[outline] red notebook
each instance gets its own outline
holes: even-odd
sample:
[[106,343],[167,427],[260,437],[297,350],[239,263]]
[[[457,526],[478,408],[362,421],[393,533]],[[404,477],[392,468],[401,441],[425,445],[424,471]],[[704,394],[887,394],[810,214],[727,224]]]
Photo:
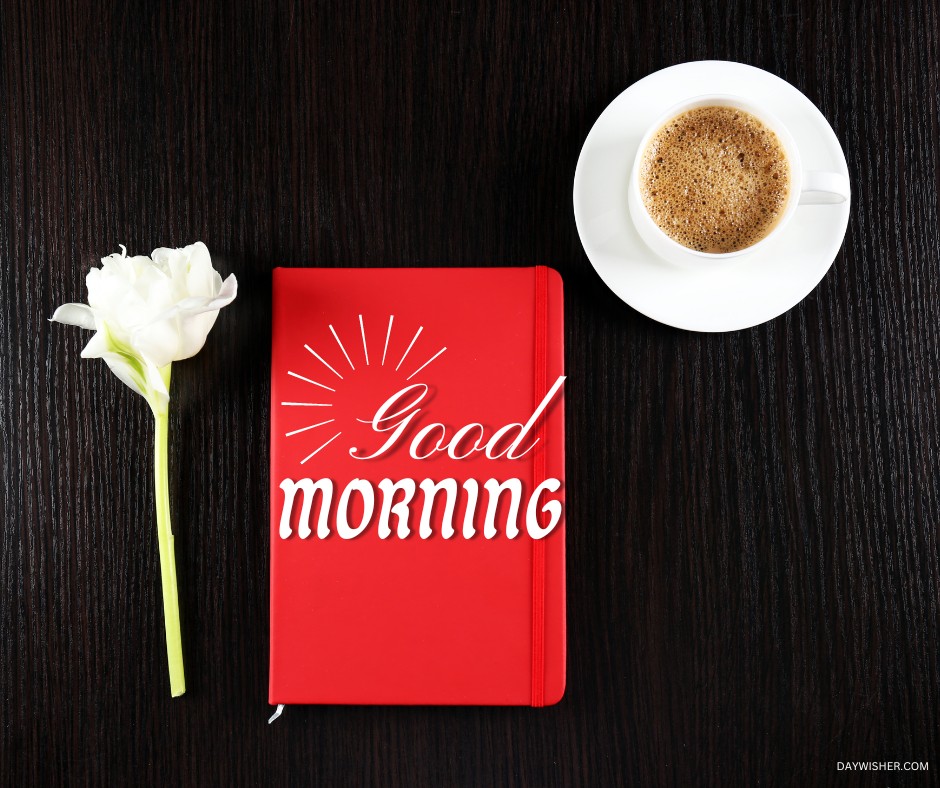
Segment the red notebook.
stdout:
[[562,283],[556,271],[541,267],[502,269],[276,269],[274,273],[271,423],[271,492],[270,703],[275,704],[405,704],[550,705],[561,699],[565,684],[564,384]]

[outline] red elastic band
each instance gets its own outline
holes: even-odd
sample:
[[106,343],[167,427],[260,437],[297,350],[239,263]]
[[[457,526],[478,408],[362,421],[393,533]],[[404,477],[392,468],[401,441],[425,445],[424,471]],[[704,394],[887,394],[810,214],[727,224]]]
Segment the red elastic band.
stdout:
[[[532,539],[532,597],[531,706],[544,707],[545,663],[545,548],[542,540]],[[548,387],[547,374],[547,269],[543,266],[535,266],[535,330],[534,353],[534,407],[538,406]],[[533,451],[533,491],[546,479],[545,426],[546,419],[543,415],[536,426],[537,442]],[[542,526],[542,513],[538,512],[536,516]]]

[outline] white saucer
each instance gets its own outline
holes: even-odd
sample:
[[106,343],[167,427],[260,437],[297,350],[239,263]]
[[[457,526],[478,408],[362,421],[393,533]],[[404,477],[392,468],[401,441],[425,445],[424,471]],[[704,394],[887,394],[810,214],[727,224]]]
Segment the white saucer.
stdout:
[[653,73],[624,90],[601,114],[584,142],[575,174],[573,196],[576,224],[584,248],[597,273],[616,295],[639,312],[662,323],[687,330],[713,332],[740,330],[768,321],[793,307],[812,291],[829,269],[842,243],[849,220],[850,201],[834,205],[801,205],[775,245],[745,256],[724,268],[695,271],[675,267],[657,257],[641,240],[631,220],[627,202],[628,180],[639,142],[649,125],[673,104],[696,94],[728,93],[766,105],[790,131],[800,151],[804,169],[832,171],[849,175],[844,153],[828,122],[810,100],[788,82],[757,68],[727,61],[701,61],[681,64]]

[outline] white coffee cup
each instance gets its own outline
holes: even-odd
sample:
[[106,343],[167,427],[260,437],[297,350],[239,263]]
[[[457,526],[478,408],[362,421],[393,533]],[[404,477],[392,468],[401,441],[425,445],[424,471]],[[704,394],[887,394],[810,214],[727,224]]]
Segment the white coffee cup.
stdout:
[[[630,213],[637,230],[650,249],[663,259],[678,265],[698,267],[720,264],[741,256],[750,254],[775,243],[800,205],[812,205],[842,203],[850,197],[849,179],[841,173],[803,170],[798,148],[786,127],[768,111],[748,100],[727,94],[696,95],[671,107],[653,123],[641,141],[630,177],[628,199]],[[775,133],[783,148],[790,168],[790,185],[786,204],[776,225],[762,240],[742,249],[725,253],[709,253],[691,249],[674,240],[659,227],[647,211],[641,195],[640,180],[641,165],[647,148],[654,135],[667,123],[685,112],[707,106],[718,106],[738,108],[754,116]]]

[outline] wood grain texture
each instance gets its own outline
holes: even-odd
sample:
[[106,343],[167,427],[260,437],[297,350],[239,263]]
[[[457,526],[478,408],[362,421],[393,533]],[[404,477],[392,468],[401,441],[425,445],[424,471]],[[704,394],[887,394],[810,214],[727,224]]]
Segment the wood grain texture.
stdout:
[[[498,3],[114,3],[98,9],[71,1],[0,3],[0,745],[0,775],[11,785],[691,785],[936,783],[940,769],[940,551],[940,430],[938,425],[940,244],[940,10],[937,3],[786,2],[545,4]],[[268,380],[271,268],[275,265],[534,265],[557,266],[567,283],[569,637],[569,691],[560,706],[544,709],[294,707],[276,726],[266,726]],[[596,277],[581,248],[571,213],[571,185],[580,145],[598,114],[628,84],[664,66],[705,57],[745,61],[791,81],[822,109],[846,150],[856,196],[845,245],[829,275],[801,305],[769,324],[729,335],[694,335],[655,324],[621,304]],[[238,274],[240,299],[223,313],[202,355],[175,368],[170,463],[189,693],[171,701],[167,686],[152,505],[151,424],[144,404],[97,362],[81,362],[82,332],[45,322],[58,303],[84,299],[84,272],[119,243],[138,253],[204,239],[222,271]],[[835,767],[844,760],[929,760],[928,774],[850,776]]]

